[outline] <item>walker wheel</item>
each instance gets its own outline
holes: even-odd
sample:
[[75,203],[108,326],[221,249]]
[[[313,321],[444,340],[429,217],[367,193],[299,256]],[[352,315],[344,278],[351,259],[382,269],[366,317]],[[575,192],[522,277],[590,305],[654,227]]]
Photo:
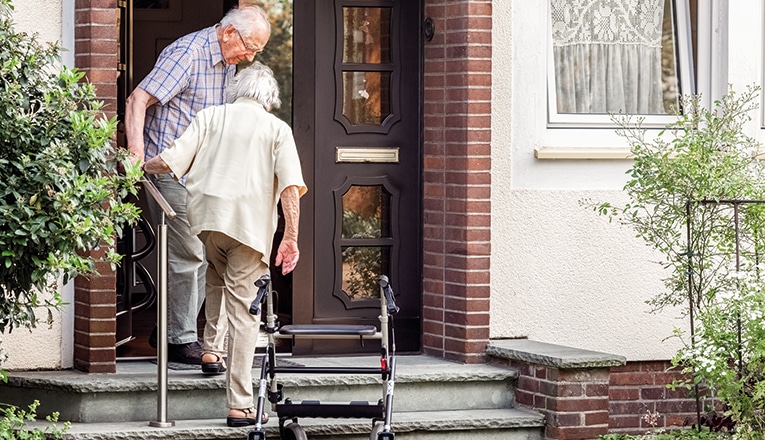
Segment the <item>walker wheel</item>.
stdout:
[[303,428],[296,422],[292,422],[283,427],[284,428],[281,436],[283,440],[307,440],[307,436]]
[[266,436],[264,431],[262,430],[259,431],[253,430],[249,432],[248,431],[247,440],[266,440]]
[[370,434],[370,440],[392,440],[395,438],[395,434],[392,431],[388,432],[383,432],[384,427],[383,423],[378,423],[374,425],[374,426]]
[[374,424],[373,428],[370,434],[370,440],[377,440],[378,436],[379,435],[377,434],[381,432],[383,428],[383,424],[381,423],[377,423],[375,424]]

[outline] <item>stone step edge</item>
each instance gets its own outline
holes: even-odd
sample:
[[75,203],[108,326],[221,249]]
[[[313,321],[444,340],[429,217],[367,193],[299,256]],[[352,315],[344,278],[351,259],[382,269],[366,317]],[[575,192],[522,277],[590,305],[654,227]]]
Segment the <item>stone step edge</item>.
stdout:
[[[494,409],[408,412],[394,413],[392,419],[392,429],[393,433],[456,431],[496,429],[543,429],[546,420],[542,414],[522,408],[510,408],[508,409]],[[228,428],[223,419],[176,420],[173,427],[153,427],[147,422],[91,423],[72,423],[70,428],[64,435],[63,440],[97,440],[112,439],[116,440],[155,439],[227,439],[238,438],[245,439],[253,427],[237,428]],[[371,419],[311,419],[307,418],[298,420],[308,435],[337,435],[368,434],[372,428]],[[264,428],[267,438],[278,438],[278,421],[274,417]],[[27,427],[44,426],[41,422],[33,422]]]
[[[56,390],[82,394],[120,392],[155,391],[158,385],[157,377],[126,377],[112,374],[108,375],[97,374],[45,375],[30,373],[11,373],[5,386],[47,390]],[[485,372],[477,371],[473,372],[401,374],[397,374],[395,380],[396,384],[419,383],[447,383],[484,382],[516,380],[518,376],[517,370],[509,369],[502,371]],[[382,384],[381,378],[376,376],[350,375],[311,375],[285,374],[276,378],[287,387],[309,387],[367,385]],[[225,389],[225,375],[211,377],[200,374],[198,375],[182,374],[168,377],[168,390]],[[254,382],[259,377],[259,373],[253,375]]]

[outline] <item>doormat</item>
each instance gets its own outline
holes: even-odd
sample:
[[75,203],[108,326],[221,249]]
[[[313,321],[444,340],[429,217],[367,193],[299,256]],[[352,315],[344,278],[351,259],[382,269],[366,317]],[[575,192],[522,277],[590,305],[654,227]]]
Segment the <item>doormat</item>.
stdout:
[[[201,370],[201,365],[189,364],[174,362],[168,362],[167,366],[169,370],[175,370],[179,371],[186,370]],[[278,357],[276,357],[276,367],[302,367],[305,365]],[[253,368],[261,368],[262,364],[262,355],[256,355],[253,359]],[[150,361],[155,364],[158,363],[156,359]]]

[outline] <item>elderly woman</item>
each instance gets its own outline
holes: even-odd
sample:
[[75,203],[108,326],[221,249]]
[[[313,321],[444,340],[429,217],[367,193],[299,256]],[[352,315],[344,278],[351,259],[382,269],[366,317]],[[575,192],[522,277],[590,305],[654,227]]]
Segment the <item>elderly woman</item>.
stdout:
[[277,204],[281,200],[285,224],[284,235],[278,247],[275,263],[286,274],[293,270],[299,259],[298,244],[299,198],[308,191],[302,176],[301,166],[290,127],[268,111],[280,104],[278,86],[269,68],[257,62],[237,74],[229,89],[233,103],[206,108],[198,113],[186,131],[167,149],[143,165],[143,171],[151,174],[172,172],[177,180],[184,176],[188,193],[187,214],[192,232],[198,235],[204,244],[208,267],[206,275],[206,320],[203,365],[223,365],[222,353],[212,351],[212,337],[208,338],[208,328],[218,321],[222,305],[228,318],[229,330],[227,385],[228,426],[244,426],[255,424],[254,401],[251,370],[261,316],[249,314],[249,307],[258,292],[253,282],[268,271],[271,246],[277,224]]

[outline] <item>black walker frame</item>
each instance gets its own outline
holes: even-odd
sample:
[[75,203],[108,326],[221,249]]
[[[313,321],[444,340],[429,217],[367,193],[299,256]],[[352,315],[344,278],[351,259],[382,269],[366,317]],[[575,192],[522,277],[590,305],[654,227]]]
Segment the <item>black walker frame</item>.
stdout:
[[[262,425],[262,416],[267,398],[278,417],[281,440],[307,440],[307,435],[298,422],[298,418],[367,418],[372,420],[371,440],[393,440],[395,436],[391,429],[391,421],[396,362],[395,357],[395,345],[392,316],[399,311],[388,277],[384,275],[380,277],[380,329],[373,325],[320,325],[314,324],[281,326],[274,311],[273,295],[269,274],[262,276],[255,284],[258,288],[258,293],[250,308],[250,313],[257,314],[261,312],[261,303],[266,302],[266,321],[265,330],[268,336],[267,352],[263,354],[256,411],[256,425],[247,435],[247,440],[266,440],[266,435]],[[362,345],[366,339],[381,340],[380,367],[336,367],[276,366],[276,339],[290,339],[294,342],[297,338],[320,339],[358,339]],[[289,397],[284,400],[283,387],[277,380],[278,373],[291,374],[361,374],[380,375],[382,380],[382,397],[378,402],[356,401],[345,403],[323,403],[317,400],[305,400],[294,403]]]

